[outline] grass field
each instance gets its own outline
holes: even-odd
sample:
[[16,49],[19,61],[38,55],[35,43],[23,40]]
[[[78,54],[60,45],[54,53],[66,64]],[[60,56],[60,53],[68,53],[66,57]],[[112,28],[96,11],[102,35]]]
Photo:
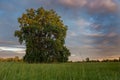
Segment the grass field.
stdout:
[[23,63],[7,62],[0,62],[0,80],[120,80],[120,64],[119,62],[113,63],[114,62],[102,63],[67,63],[51,64],[31,64]]

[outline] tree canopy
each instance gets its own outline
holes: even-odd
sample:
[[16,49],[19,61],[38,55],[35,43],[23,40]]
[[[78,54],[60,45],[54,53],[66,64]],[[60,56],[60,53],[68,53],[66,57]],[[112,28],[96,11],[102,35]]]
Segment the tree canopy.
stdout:
[[26,13],[23,13],[21,17],[19,19],[18,17],[19,26],[20,30],[16,30],[15,32],[15,36],[18,37],[20,44],[25,43],[26,47],[26,53],[23,59],[25,61],[30,63],[37,62],[66,62],[68,60],[68,56],[70,56],[70,52],[69,51],[66,47],[65,44],[65,40],[67,28],[68,27],[64,25],[62,19],[61,21],[61,17],[53,10],[45,10],[45,9],[41,7],[36,10],[32,8],[26,10]]

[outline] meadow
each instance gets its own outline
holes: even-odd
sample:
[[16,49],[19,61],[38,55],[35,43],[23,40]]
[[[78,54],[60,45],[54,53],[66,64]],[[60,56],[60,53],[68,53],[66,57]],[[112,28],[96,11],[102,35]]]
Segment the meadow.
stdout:
[[0,80],[120,80],[120,62],[89,62],[73,63],[61,63],[45,64],[30,64],[19,62],[0,62]]

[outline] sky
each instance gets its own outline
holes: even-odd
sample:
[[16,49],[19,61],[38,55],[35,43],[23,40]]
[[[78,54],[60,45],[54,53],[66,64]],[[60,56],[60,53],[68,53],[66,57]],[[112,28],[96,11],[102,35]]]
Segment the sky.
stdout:
[[17,19],[18,18],[24,13],[26,9],[32,8],[36,9],[40,7],[43,7],[48,10],[50,9],[54,9],[59,16],[60,14],[62,21],[63,19],[64,24],[68,26],[68,28],[65,45],[70,49],[71,55],[70,60],[82,60],[88,57],[92,59],[113,58],[120,57],[120,9],[120,0],[0,0],[0,57],[12,57],[17,56],[21,57],[25,55],[25,46],[18,43],[18,39],[14,37],[14,31],[17,30],[19,25]]

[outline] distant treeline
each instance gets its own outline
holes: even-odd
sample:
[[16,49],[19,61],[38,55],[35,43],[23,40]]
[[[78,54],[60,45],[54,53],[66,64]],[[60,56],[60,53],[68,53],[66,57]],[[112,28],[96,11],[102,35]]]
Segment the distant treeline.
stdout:
[[23,59],[21,59],[17,56],[13,57],[15,58],[0,58],[0,62],[23,62]]
[[[119,59],[109,59],[97,60],[91,60],[87,57],[85,60],[81,61],[75,61],[78,62],[120,62],[120,56]],[[71,63],[73,61],[68,61]]]
[[119,59],[115,59],[111,60],[107,59],[102,60],[101,62],[120,62],[120,57]]
[[119,59],[109,59],[97,60],[91,60],[88,58],[87,57],[85,61],[88,62],[120,62],[120,56]]
[[[75,61],[78,62],[120,62],[120,57],[117,59],[109,59],[97,60],[91,60],[87,57],[85,60],[81,61]],[[17,56],[13,57],[15,58],[0,58],[0,62],[24,62],[23,59],[22,59]],[[68,61],[68,62],[72,63],[72,61]]]

